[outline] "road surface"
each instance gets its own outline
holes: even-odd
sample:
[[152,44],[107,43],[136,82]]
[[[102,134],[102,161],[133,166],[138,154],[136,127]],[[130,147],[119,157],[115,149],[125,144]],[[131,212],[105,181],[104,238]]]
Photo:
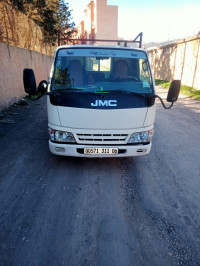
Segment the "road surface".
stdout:
[[[46,98],[23,106],[19,105],[13,107],[6,111],[0,121],[0,265],[116,265],[200,265],[200,102],[182,96],[171,110],[164,110],[158,101],[152,152],[147,156],[127,158],[94,159],[57,157],[49,152],[48,143],[46,106]],[[165,91],[159,90],[160,95],[164,97]]]

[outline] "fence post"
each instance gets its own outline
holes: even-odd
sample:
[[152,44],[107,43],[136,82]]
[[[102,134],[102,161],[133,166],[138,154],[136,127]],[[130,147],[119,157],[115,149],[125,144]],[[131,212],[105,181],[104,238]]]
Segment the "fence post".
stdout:
[[176,43],[175,50],[176,48],[175,53],[174,63],[173,72],[173,81],[174,79],[176,66],[176,62],[177,52],[178,46]]
[[192,87],[194,87],[194,84],[196,73],[198,63],[199,51],[200,43],[200,39],[198,39],[198,42],[197,53],[195,67],[194,74],[192,83]]
[[186,46],[187,44],[185,41],[185,45],[183,58],[183,62],[181,74],[181,82],[182,80],[183,74],[185,62]]

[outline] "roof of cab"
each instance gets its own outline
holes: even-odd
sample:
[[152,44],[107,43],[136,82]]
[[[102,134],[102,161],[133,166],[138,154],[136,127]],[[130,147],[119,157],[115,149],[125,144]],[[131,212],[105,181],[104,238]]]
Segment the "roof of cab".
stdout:
[[95,45],[63,45],[61,46],[60,46],[55,49],[55,54],[58,50],[63,49],[72,49],[70,48],[77,49],[87,48],[98,49],[111,49],[115,50],[117,49],[128,50],[132,50],[143,51],[147,53],[148,52],[144,49],[135,47],[131,47],[115,46],[109,46],[97,45],[99,46]]

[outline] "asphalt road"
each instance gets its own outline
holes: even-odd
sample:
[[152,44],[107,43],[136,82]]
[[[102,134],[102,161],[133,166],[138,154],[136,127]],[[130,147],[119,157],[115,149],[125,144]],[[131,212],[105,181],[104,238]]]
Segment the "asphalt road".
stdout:
[[[183,96],[172,110],[165,110],[158,104],[152,150],[148,156],[128,158],[94,159],[58,157],[50,154],[48,147],[46,104],[45,98],[24,106],[18,105],[9,109],[0,120],[0,265],[120,265],[200,265],[200,103]],[[160,96],[165,93],[160,90]]]

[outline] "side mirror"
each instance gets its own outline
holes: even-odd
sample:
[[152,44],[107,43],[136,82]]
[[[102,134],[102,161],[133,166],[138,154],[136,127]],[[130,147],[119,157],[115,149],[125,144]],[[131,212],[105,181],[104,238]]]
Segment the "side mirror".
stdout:
[[36,82],[34,72],[32,69],[26,68],[25,70],[24,68],[23,75],[24,89],[26,93],[28,93],[30,95],[36,95],[38,91],[36,86]]
[[26,68],[23,72],[23,76],[24,88],[25,92],[29,94],[29,98],[32,100],[37,100],[43,96],[47,90],[48,84],[48,82],[44,80],[42,80],[37,88],[36,83],[34,72],[32,69]]
[[165,109],[169,109],[173,106],[174,102],[176,102],[177,101],[180,90],[181,85],[181,81],[179,80],[173,80],[170,86],[167,97],[167,101],[172,103],[171,104],[171,105],[167,107],[165,105],[161,97],[157,95],[155,95],[155,98],[159,98],[162,104]]
[[179,94],[181,85],[181,81],[179,80],[173,80],[170,86],[167,97],[167,101],[169,102],[173,102],[177,101]]
[[39,84],[38,88],[38,92],[43,93],[45,93],[47,90],[48,86],[48,82],[46,80],[42,80]]

